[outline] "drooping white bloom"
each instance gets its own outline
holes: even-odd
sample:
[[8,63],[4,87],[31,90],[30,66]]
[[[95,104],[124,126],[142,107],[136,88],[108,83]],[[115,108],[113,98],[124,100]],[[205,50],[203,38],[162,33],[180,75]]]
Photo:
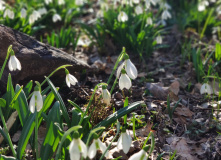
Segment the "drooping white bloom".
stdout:
[[126,73],[126,70],[125,73],[121,73],[121,75],[119,79],[119,88],[122,90],[125,88],[129,90],[131,88],[132,84],[130,79]]
[[12,10],[8,9],[6,9],[3,16],[4,18],[9,17],[10,19],[14,19],[14,12]]
[[117,72],[117,77],[119,78],[121,71],[123,68],[125,64],[125,62],[124,62],[118,67]]
[[0,1],[0,11],[4,10],[5,8],[5,2],[1,0]]
[[58,0],[58,5],[62,5],[66,3],[65,2],[64,0]]
[[117,143],[117,147],[119,150],[123,150],[124,153],[127,154],[130,148],[132,142],[132,138],[131,137],[127,132],[126,129],[124,132],[123,130],[119,138]]
[[70,159],[73,160],[80,160],[81,156],[82,155],[85,159],[87,156],[87,148],[83,141],[79,138],[77,139],[74,138],[71,143],[69,147]]
[[210,94],[214,93],[213,92],[212,88],[209,84],[205,83],[201,86],[200,93],[201,94],[205,94],[205,93],[210,95]]
[[48,6],[49,3],[52,3],[52,0],[45,0],[45,2]]
[[160,35],[156,37],[156,40],[157,44],[162,44],[162,37]]
[[69,88],[71,85],[75,85],[78,81],[74,76],[69,73],[70,74],[66,74],[66,83]]
[[140,3],[140,0],[133,0],[133,3],[138,4]]
[[75,4],[79,6],[83,5],[84,3],[84,1],[82,0],[75,0]]
[[137,15],[142,14],[143,14],[143,10],[141,6],[139,5],[135,7],[135,12]]
[[[105,152],[107,148],[105,144],[101,142],[99,138],[98,139],[94,139],[92,143],[89,148],[88,153],[88,157],[91,159],[93,159],[95,156],[97,152],[97,150],[101,150],[103,154]],[[108,152],[106,152],[105,157],[109,156],[108,155]]]
[[53,22],[56,23],[57,21],[61,21],[61,18],[59,14],[54,14],[52,18]]
[[102,92],[103,102],[107,104],[108,106],[110,103],[111,97],[110,93],[107,89],[107,86],[102,86]]
[[29,23],[32,24],[36,21],[41,17],[40,13],[37,11],[35,9],[29,17]]
[[169,11],[168,10],[164,10],[161,16],[162,20],[166,20],[171,18],[172,17]]
[[122,11],[121,11],[118,16],[118,21],[120,22],[124,22],[128,21],[128,17],[126,13]]
[[43,15],[47,13],[47,12],[46,8],[42,7],[44,8],[40,8],[36,11],[41,15]]
[[11,55],[9,60],[8,65],[10,71],[15,71],[16,69],[21,70],[21,64],[19,60],[17,59],[15,55]]
[[129,160],[146,160],[147,159],[147,155],[146,151],[142,149],[143,150],[141,150],[137,153],[136,153],[129,158]]
[[125,62],[125,69],[127,73],[128,76],[132,79],[136,79],[137,77],[137,70],[135,66],[131,61],[130,59],[126,59]]
[[41,94],[39,90],[35,90],[33,93],[33,94],[30,100],[29,107],[30,110],[33,114],[35,111],[35,106],[38,113],[42,108],[43,106],[43,99]]
[[27,13],[26,9],[22,8],[21,11],[21,18],[26,18],[27,14]]
[[152,25],[153,23],[152,18],[150,17],[148,17],[146,21],[146,25]]
[[199,2],[198,7],[198,11],[200,11],[200,12],[205,10],[207,8],[205,7],[209,5],[209,2],[206,0],[203,1]]

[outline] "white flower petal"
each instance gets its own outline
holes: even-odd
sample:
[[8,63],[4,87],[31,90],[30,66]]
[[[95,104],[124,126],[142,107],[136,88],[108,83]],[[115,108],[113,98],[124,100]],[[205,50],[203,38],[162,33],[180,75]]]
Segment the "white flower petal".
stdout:
[[68,73],[70,83],[73,85],[75,85],[78,81],[73,75],[69,74]]
[[129,158],[129,160],[140,160],[142,156],[144,156],[142,160],[146,160],[147,158],[146,152],[142,149],[142,150],[137,153],[136,153]]
[[119,78],[121,71],[123,68],[125,64],[125,62],[124,62],[118,67],[117,72],[117,77]]
[[117,148],[120,150],[124,149],[123,148],[122,141],[123,143],[122,138],[122,134],[121,134],[117,142]]
[[200,93],[201,94],[205,94],[205,93],[209,94],[209,95],[213,93],[213,92],[212,88],[209,84],[205,83],[201,86]]
[[11,56],[11,63],[13,70],[16,70],[17,66],[16,58],[13,54],[13,56]]
[[29,108],[32,113],[36,112],[35,111],[35,94],[34,92],[29,103]]
[[42,109],[43,105],[43,99],[41,94],[40,91],[34,91],[37,93],[35,94],[37,97],[37,103],[36,101],[37,112],[38,112]]
[[66,76],[66,83],[69,88],[70,88],[70,84],[69,75],[68,73]]
[[19,60],[14,56],[14,59],[16,63],[16,68],[19,70],[21,70],[21,64]]
[[79,142],[82,150],[81,151],[83,157],[86,158],[87,156],[87,148],[83,141],[80,139],[79,138]]
[[110,92],[106,89],[102,89],[102,92],[103,102],[107,104],[108,106],[110,103],[111,97]]
[[94,139],[93,141],[89,148],[88,153],[88,157],[91,159],[93,159],[95,156],[97,152],[95,141]]
[[132,140],[131,136],[127,134],[127,132],[123,133],[122,134],[122,140],[123,150],[125,154],[127,154],[131,146]]
[[121,74],[119,81],[119,86],[121,90],[124,88],[129,89],[130,89],[130,88],[132,85],[131,81],[127,74]]
[[12,61],[11,56],[8,63],[9,70],[12,71],[14,70],[12,65]]
[[126,61],[125,59],[125,64],[126,68],[125,68],[128,75],[131,79],[133,79],[137,78],[137,70],[135,66],[130,60],[131,59],[127,59]]
[[[100,141],[100,139],[96,140],[98,141],[100,149],[102,152],[103,154],[105,152],[107,148],[105,144]],[[106,158],[108,155],[108,150],[105,155]]]
[[79,146],[78,148],[79,144],[79,139],[73,139],[69,147],[70,159],[73,160],[80,160],[80,155]]

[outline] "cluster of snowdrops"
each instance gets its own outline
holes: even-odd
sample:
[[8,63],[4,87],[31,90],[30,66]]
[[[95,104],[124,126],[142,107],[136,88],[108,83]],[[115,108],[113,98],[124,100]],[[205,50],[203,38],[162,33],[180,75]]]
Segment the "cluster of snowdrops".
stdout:
[[[69,151],[71,160],[78,160],[83,157],[84,158],[88,158],[93,159],[98,151],[96,150],[101,150],[104,156],[108,157],[108,150],[106,145],[99,139],[99,135],[94,132],[93,134],[94,140],[88,148],[85,144],[81,139],[79,134],[76,130],[73,135],[73,139],[69,147]],[[119,57],[118,62],[124,59],[122,63],[118,68],[116,74],[116,79],[119,79],[119,87],[121,90],[126,89],[130,89],[132,85],[131,80],[137,78],[137,70],[134,64],[132,63],[124,49]],[[29,109],[31,113],[40,112],[43,106],[43,99],[41,93],[41,85],[37,82],[32,96],[29,103]],[[132,138],[131,137],[126,129],[126,126],[123,126],[121,130],[122,131],[117,143],[118,150],[122,150],[126,154],[128,153],[132,142]],[[8,66],[10,71],[20,70],[22,69],[20,61],[16,57],[11,45],[8,50],[10,57],[8,62]],[[145,159],[148,157],[147,152],[150,148],[150,146],[144,146],[142,150],[130,157],[130,160],[134,160]],[[110,105],[111,95],[107,88],[107,85],[102,85],[102,99],[104,104]],[[78,82],[76,78],[72,75],[69,72],[65,67],[66,77],[66,83],[68,87],[70,87]],[[116,67],[119,64],[115,64]],[[119,129],[119,122],[118,127]]]

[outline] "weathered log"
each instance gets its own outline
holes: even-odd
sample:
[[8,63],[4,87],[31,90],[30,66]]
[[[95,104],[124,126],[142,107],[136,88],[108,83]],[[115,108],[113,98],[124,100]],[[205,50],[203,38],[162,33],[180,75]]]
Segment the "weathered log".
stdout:
[[[25,34],[2,25],[0,25],[0,64],[2,65],[5,59],[7,52],[8,46],[11,44],[16,56],[20,61],[22,66],[22,71],[15,71],[11,72],[13,77],[13,81],[17,83],[21,81],[25,81],[33,79],[34,80],[39,79],[39,77],[43,78],[45,76],[49,75],[53,70],[62,65],[70,64],[74,66],[68,68],[71,74],[76,71],[80,71],[83,69],[89,68],[89,65],[71,55],[51,46],[44,44]],[[2,78],[2,82],[6,82],[8,76],[9,70],[7,65]]]

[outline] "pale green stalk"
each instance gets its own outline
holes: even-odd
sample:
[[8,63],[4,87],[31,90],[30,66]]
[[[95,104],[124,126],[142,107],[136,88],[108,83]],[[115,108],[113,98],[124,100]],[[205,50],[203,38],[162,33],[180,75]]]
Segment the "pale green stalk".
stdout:
[[[36,156],[36,160],[38,160],[38,112],[35,118],[35,150]],[[35,107],[35,112],[37,112],[37,110]]]
[[[63,65],[59,67],[52,72],[48,77],[49,78],[56,72],[61,69],[72,66],[73,65]],[[46,79],[39,85],[42,86],[48,81]],[[33,92],[29,95],[28,99],[30,99],[33,94]]]
[[1,69],[0,76],[0,81],[4,70],[9,57],[10,53],[12,50],[12,46],[11,44],[8,48],[7,54],[5,60]]
[[117,60],[113,69],[109,78],[107,82],[107,84],[109,84],[112,78],[112,77],[116,70],[119,63],[123,58],[126,52],[125,49],[125,47],[123,47],[122,51]]
[[6,124],[2,111],[1,106],[0,108],[0,114],[1,118],[4,128],[4,132],[6,132],[7,139],[10,147],[12,151],[14,157],[16,157],[16,155],[17,155],[12,143],[8,130]]

